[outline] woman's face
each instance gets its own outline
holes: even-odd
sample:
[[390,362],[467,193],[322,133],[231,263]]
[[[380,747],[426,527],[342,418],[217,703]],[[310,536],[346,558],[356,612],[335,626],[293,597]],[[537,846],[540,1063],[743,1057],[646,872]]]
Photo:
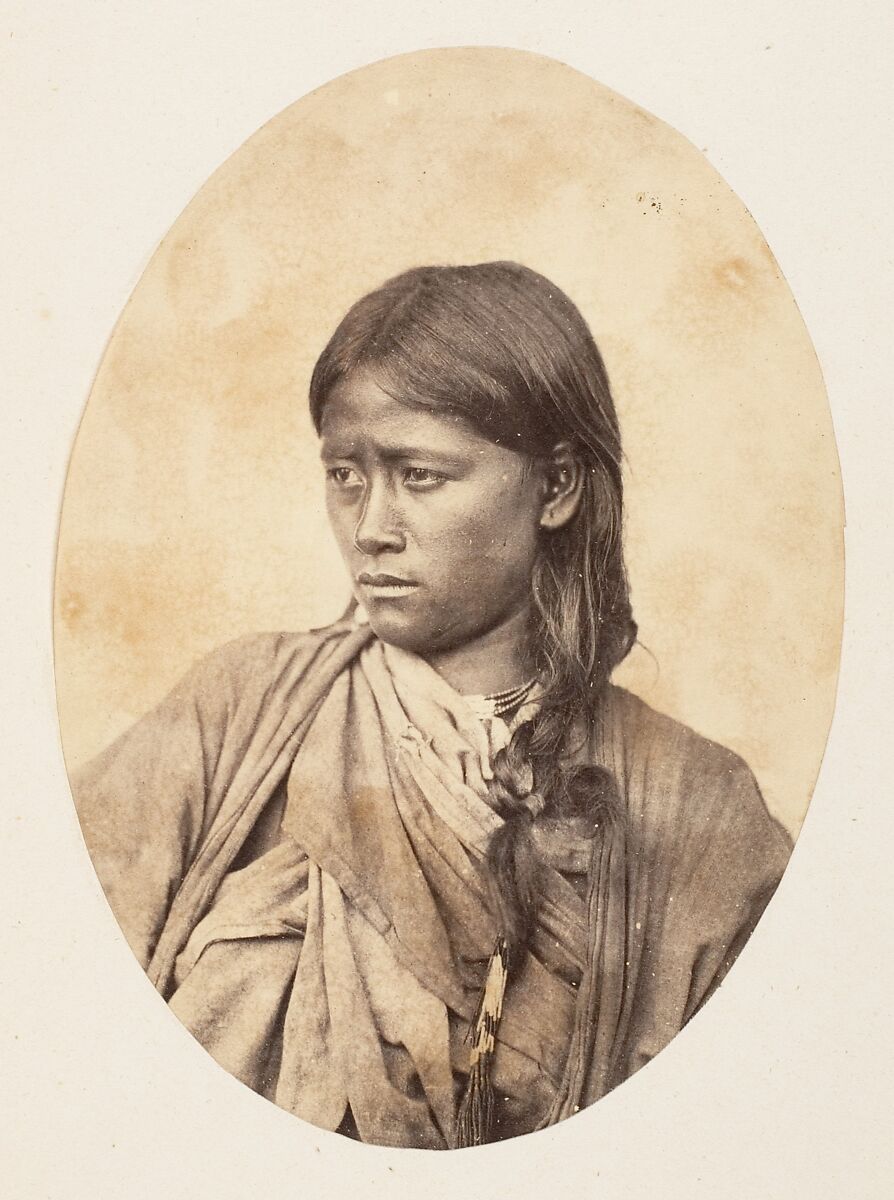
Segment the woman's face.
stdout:
[[327,397],[321,424],[321,455],[326,471],[328,513],[358,600],[367,611],[373,631],[384,641],[428,657],[456,649],[490,634],[527,610],[544,504],[544,477],[520,454],[491,443],[456,416],[409,407],[392,398],[361,372],[342,380]]

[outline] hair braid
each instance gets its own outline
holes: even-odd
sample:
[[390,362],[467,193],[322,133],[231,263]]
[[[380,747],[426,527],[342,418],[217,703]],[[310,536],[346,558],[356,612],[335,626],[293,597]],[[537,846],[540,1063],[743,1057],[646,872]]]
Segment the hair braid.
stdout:
[[491,801],[505,822],[492,836],[488,847],[489,883],[492,903],[499,918],[501,931],[512,956],[526,944],[537,907],[539,865],[529,834],[532,823],[545,807],[544,798],[535,790],[533,762],[529,753],[533,724],[529,721],[518,726],[507,745],[495,756],[489,790]]

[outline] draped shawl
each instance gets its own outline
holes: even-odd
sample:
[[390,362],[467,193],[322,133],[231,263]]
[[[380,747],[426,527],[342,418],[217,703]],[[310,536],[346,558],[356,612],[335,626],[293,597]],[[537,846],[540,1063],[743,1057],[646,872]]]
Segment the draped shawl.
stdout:
[[[483,798],[490,756],[509,732],[479,723],[452,690],[421,662],[382,647],[367,629],[344,622],[311,634],[256,635],[230,644],[203,660],[166,699],[76,777],[74,791],[89,849],[106,894],[132,948],[176,1013],[223,1066],[276,1103],[326,1129],[352,1128],[365,1142],[448,1148],[469,1045],[463,1042],[497,931],[488,904],[482,855],[500,819]],[[552,1123],[595,1101],[654,1056],[692,1016],[723,978],[774,891],[791,850],[788,838],[768,813],[749,768],[735,755],[654,710],[625,690],[610,686],[583,760],[607,768],[617,781],[625,818],[582,845],[540,829],[543,865],[538,916],[528,955],[510,984],[494,1062],[500,1137]]]

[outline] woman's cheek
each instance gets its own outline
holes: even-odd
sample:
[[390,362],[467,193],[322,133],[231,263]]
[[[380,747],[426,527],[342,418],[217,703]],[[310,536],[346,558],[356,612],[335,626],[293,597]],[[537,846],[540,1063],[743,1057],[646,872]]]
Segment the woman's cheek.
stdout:
[[327,507],[329,522],[336,542],[343,557],[347,560],[352,544],[352,535],[354,526],[350,523],[350,516],[345,511],[343,506],[331,503]]

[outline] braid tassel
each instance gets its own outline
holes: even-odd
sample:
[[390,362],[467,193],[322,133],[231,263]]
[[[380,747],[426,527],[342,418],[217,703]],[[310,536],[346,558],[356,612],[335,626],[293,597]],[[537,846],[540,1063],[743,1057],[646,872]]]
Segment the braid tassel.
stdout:
[[490,959],[487,975],[476,1015],[470,1028],[472,1043],[470,1054],[470,1071],[465,1092],[457,1114],[455,1146],[464,1147],[485,1144],[491,1139],[494,1103],[490,1072],[497,1030],[501,1016],[509,969],[509,950],[505,938],[499,937]]

